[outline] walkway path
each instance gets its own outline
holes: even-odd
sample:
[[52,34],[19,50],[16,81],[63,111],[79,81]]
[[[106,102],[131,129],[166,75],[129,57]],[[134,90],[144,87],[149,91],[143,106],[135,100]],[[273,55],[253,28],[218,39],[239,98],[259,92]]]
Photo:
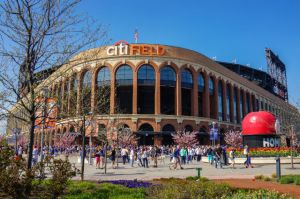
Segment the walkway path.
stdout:
[[[158,168],[153,168],[151,163],[149,168],[143,168],[136,165],[132,168],[129,164],[125,164],[119,163],[119,169],[112,169],[109,162],[107,172],[105,175],[103,169],[96,169],[94,165],[85,164],[85,180],[90,180],[94,181],[103,180],[114,180],[127,179],[150,180],[158,178],[168,178],[172,177],[179,178],[185,178],[189,176],[197,176],[196,168],[201,166],[202,170],[201,175],[210,179],[253,179],[257,175],[261,175],[270,176],[276,172],[276,165],[254,165],[254,168],[246,168],[241,165],[237,165],[235,170],[227,166],[222,169],[217,169],[210,165],[211,164],[201,162],[199,163],[195,161],[191,164],[182,166],[185,168],[182,170],[170,170],[168,166],[169,160],[166,160],[165,164],[159,164]],[[281,165],[282,169],[282,175],[291,174],[300,174],[300,165],[298,164],[294,166],[297,169],[290,169],[291,165]],[[71,157],[70,161],[74,163],[79,170],[81,165],[77,162],[77,157]],[[73,179],[80,179],[80,175],[78,175]]]

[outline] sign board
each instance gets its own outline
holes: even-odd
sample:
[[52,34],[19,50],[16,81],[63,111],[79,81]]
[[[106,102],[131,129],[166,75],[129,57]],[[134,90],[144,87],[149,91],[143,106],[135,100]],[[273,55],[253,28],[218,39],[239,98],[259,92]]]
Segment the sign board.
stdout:
[[210,140],[218,140],[218,128],[211,128],[210,131]]
[[127,42],[123,40],[116,42],[113,46],[109,46],[106,51],[106,54],[110,56],[124,55],[128,55],[155,56],[160,56],[164,55],[166,51],[164,46],[159,45],[143,44],[130,44]]
[[275,138],[271,137],[272,138],[263,138],[263,147],[278,147],[280,146],[280,142],[279,138]]

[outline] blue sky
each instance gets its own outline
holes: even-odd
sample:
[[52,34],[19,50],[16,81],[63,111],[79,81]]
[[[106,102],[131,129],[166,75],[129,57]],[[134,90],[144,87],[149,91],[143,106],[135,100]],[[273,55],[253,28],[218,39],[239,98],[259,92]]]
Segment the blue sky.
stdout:
[[294,0],[211,0],[205,1],[201,0],[118,0],[87,0],[80,4],[79,11],[87,13],[101,23],[108,26],[109,36],[113,42],[123,39],[133,43],[133,34],[136,27],[139,29],[139,43],[158,43],[183,47],[197,51],[209,57],[217,56],[217,60],[230,62],[235,58],[239,64],[250,64],[250,67],[266,69],[266,62],[264,54],[264,48],[267,47],[271,48],[287,66],[288,85],[290,100],[291,102],[300,101],[300,80],[299,76],[300,40],[300,1]]

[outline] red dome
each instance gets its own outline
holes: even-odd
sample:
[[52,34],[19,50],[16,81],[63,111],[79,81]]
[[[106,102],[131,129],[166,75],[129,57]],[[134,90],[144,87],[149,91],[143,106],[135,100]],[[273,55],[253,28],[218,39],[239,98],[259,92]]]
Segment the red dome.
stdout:
[[246,115],[243,120],[242,123],[242,134],[245,135],[268,135],[272,134],[272,135],[276,134],[275,126],[276,120],[276,118],[272,113],[264,111],[261,111],[257,112],[252,112]]

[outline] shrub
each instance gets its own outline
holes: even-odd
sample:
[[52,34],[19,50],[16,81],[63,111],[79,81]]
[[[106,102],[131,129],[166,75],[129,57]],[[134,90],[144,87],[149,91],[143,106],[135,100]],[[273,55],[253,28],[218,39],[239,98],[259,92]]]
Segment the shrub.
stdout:
[[256,178],[254,179],[261,180],[265,177],[262,175],[258,175],[254,177]]
[[296,185],[300,185],[300,177],[299,177],[295,179],[294,182]]
[[141,199],[145,198],[145,192],[143,188],[128,188],[121,185],[116,185],[108,183],[104,183],[98,184],[90,182],[71,182],[68,188],[67,189],[66,194],[65,196],[61,198],[68,199],[89,199],[108,198],[115,199],[113,198],[124,199]]
[[278,177],[277,176],[276,173],[274,173],[270,176],[274,179]]
[[169,199],[178,198],[187,198],[191,199],[198,198],[208,198],[212,199],[217,198],[223,198],[227,195],[232,195],[233,191],[234,190],[227,185],[223,184],[217,184],[212,182],[190,181],[178,180],[168,183],[164,184],[160,186],[155,186],[150,188],[146,190],[147,196],[149,196],[149,198],[157,199],[166,198],[166,199],[171,198]]
[[294,183],[294,177],[291,175],[287,175],[289,176],[283,176],[281,177],[279,182],[282,184],[289,184]]
[[292,199],[293,197],[285,194],[281,194],[277,192],[275,192],[264,190],[257,190],[253,191],[247,190],[239,190],[231,196],[228,196],[227,199]]
[[265,181],[271,181],[272,179],[270,177],[266,176],[262,179]]

